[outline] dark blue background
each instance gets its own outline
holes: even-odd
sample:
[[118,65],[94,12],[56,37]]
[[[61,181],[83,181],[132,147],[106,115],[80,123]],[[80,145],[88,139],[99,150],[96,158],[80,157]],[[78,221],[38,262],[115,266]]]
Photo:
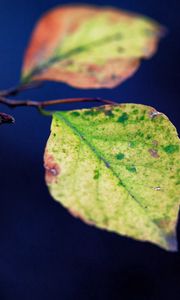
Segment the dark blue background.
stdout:
[[[145,300],[180,299],[180,258],[179,253],[168,253],[148,243],[143,243],[93,228],[70,216],[62,207],[52,200],[44,183],[43,158],[44,147],[49,134],[50,118],[42,117],[34,109],[18,108],[13,111],[0,105],[0,111],[13,113],[17,123],[13,126],[0,126],[0,300],[61,300],[117,299],[124,300]],[[48,83],[41,89],[25,92],[18,97],[39,100],[57,98],[92,96],[99,96],[122,102],[134,102],[152,105],[169,116],[176,127],[180,130],[179,110],[180,76],[179,70],[180,66],[180,1],[169,0],[115,1],[103,1],[90,1],[96,4],[110,4],[145,14],[157,20],[168,27],[170,34],[161,42],[158,53],[150,61],[144,61],[139,71],[122,85],[112,90],[77,90],[64,84]],[[22,57],[29,37],[34,24],[42,13],[57,4],[66,3],[66,1],[46,0],[42,1],[0,0],[0,89],[8,88],[18,82],[22,61]],[[71,110],[76,106],[70,105]]]

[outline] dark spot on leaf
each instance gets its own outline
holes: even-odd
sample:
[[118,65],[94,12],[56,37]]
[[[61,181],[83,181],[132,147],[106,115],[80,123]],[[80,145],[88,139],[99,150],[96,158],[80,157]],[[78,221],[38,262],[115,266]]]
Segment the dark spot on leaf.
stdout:
[[122,153],[118,153],[116,156],[117,159],[120,160],[124,159],[125,155]]
[[157,150],[153,149],[149,149],[148,151],[152,157],[157,158],[159,157]]
[[119,53],[123,53],[125,49],[124,48],[119,46],[117,49],[117,50]]
[[135,114],[139,113],[138,112],[138,109],[134,109],[132,113]]
[[137,172],[136,168],[133,164],[132,166],[126,166],[126,169],[130,172],[134,173]]
[[84,110],[84,115],[93,115],[93,111],[91,110],[86,110],[85,112]]
[[135,141],[131,141],[131,143],[130,141],[128,146],[132,148],[134,148],[136,146],[136,142]]
[[71,111],[71,115],[75,117],[81,116],[79,115],[81,114],[77,111],[73,111],[72,113]]
[[105,110],[104,112],[106,116],[110,117],[114,117],[114,115],[112,111],[110,110]]
[[92,110],[88,110],[84,111],[84,115],[87,116],[94,116],[98,115],[101,111],[98,109],[90,109]]
[[149,117],[152,119],[153,119],[158,116],[163,114],[159,112],[153,109],[153,111],[152,109],[149,113]]
[[106,106],[104,105],[105,106],[100,106],[95,109],[100,113],[101,112],[105,112]]
[[179,149],[179,145],[175,145],[169,144],[171,145],[168,145],[164,147],[163,148],[163,149],[166,153],[171,154],[178,151]]
[[83,140],[85,140],[85,138],[81,133],[80,138]]
[[120,123],[123,123],[127,121],[128,119],[128,114],[124,112],[123,114],[122,112],[122,114],[118,119],[117,121]]
[[44,159],[45,175],[46,182],[50,184],[54,182],[55,181],[57,176],[58,176],[60,172],[60,168],[59,166],[54,160],[53,156],[47,153],[49,152],[45,151]]
[[149,134],[146,136],[146,140],[147,138],[148,140],[152,138],[153,137]]
[[120,180],[118,183],[118,186],[122,186],[122,182]]
[[144,120],[145,116],[143,114],[139,119],[140,121]]
[[138,136],[143,137],[144,135],[144,133],[143,132],[139,130],[137,133]]
[[94,176],[93,179],[97,180],[99,178],[100,174],[99,170],[95,170],[94,172]]
[[112,80],[115,80],[120,77],[115,74],[112,74],[111,77]]
[[89,74],[96,75],[96,73],[100,71],[100,70],[99,66],[95,64],[92,64],[87,66],[87,71]]

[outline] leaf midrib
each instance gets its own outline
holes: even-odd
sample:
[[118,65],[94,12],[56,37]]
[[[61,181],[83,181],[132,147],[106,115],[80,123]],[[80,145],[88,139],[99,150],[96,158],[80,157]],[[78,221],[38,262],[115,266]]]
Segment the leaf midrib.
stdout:
[[74,55],[78,54],[84,51],[86,51],[90,48],[91,48],[103,45],[104,43],[114,41],[112,40],[117,40],[121,39],[120,34],[121,33],[116,33],[116,34],[109,36],[106,37],[102,39],[97,40],[87,44],[77,47],[74,48],[68,51],[63,54],[53,55],[45,62],[43,62],[38,66],[31,70],[32,71],[23,78],[22,79],[23,82],[27,82],[32,77],[39,73],[40,73],[45,69],[50,67],[54,64],[65,59],[69,58]]

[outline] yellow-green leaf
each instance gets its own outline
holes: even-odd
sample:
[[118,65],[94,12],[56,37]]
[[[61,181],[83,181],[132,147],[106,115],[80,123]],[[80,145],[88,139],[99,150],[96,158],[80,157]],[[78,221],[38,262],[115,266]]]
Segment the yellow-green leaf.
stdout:
[[46,182],[53,198],[69,209],[72,214],[91,224],[139,240],[152,242],[165,249],[173,251],[177,250],[176,227],[180,198],[180,142],[175,128],[165,115],[148,106],[133,104],[125,104],[114,106],[108,105],[95,108],[54,113],[50,136],[46,147],[45,156]]
[[117,85],[133,74],[138,69],[141,58],[148,58],[152,56],[156,50],[159,39],[164,30],[160,25],[144,17],[117,9],[84,5],[78,5],[74,6],[66,6],[58,7],[45,14],[39,21],[33,33],[32,38],[26,51],[22,73],[22,81],[27,82],[35,80],[52,80],[65,82],[73,86],[83,88],[95,88],[106,87],[111,88]]

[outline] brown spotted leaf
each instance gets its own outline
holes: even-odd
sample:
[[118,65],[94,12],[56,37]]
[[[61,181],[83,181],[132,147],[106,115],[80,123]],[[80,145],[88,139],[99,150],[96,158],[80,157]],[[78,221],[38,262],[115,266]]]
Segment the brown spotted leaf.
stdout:
[[114,106],[101,106],[97,108],[60,112],[54,113],[50,136],[46,147],[45,156],[46,182],[53,198],[63,204],[74,216],[78,217],[86,222],[108,230],[140,240],[154,243],[165,249],[173,251],[177,250],[176,231],[176,226],[180,200],[180,142],[175,128],[166,116],[147,106],[134,104],[125,104]]
[[141,58],[148,58],[152,56],[156,50],[158,41],[164,30],[158,24],[153,21],[141,16],[112,8],[80,5],[74,6],[64,6],[56,8],[47,13],[40,19],[35,28],[29,45],[25,55],[22,73],[22,82],[29,82],[35,80],[53,80],[67,83],[75,87],[84,88],[99,88],[104,87],[111,88],[116,86],[133,74],[138,69]]

